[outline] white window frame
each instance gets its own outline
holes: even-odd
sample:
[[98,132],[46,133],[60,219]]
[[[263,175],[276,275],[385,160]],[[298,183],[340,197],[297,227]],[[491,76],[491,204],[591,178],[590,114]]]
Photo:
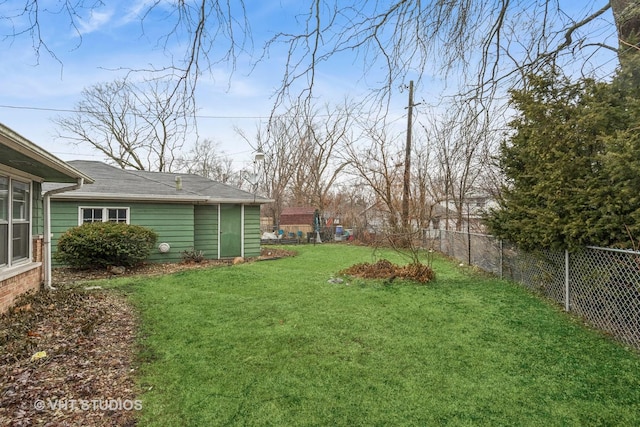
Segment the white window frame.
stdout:
[[104,206],[78,206],[78,225],[82,225],[84,216],[83,215],[83,211],[86,209],[98,210],[101,209],[102,211],[102,222],[109,222],[108,217],[108,213],[110,209],[121,210],[126,210],[126,219],[125,223],[130,225],[130,207]]
[[[31,178],[4,170],[0,170],[0,176],[8,180],[7,206],[6,207],[7,220],[1,223],[7,226],[7,232],[6,236],[2,236],[2,240],[6,239],[7,251],[7,261],[0,260],[0,273],[14,267],[32,263],[33,245],[33,215],[33,181]],[[13,217],[13,210],[14,196],[13,185],[15,181],[27,185],[28,189],[28,195],[25,201],[28,205],[27,211],[25,213],[25,219],[16,221]],[[14,228],[14,224],[27,224],[27,233],[26,240],[27,248],[25,256],[14,260],[13,248]]]

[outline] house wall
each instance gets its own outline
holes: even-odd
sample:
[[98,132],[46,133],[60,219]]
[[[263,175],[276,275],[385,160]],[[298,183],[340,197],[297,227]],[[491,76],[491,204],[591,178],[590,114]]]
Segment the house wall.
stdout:
[[37,291],[43,282],[43,275],[42,258],[43,254],[42,243],[42,238],[38,235],[33,241],[32,263],[26,264],[23,270],[18,274],[13,275],[3,280],[0,277],[0,314],[4,313],[10,309],[14,304],[16,299],[21,295],[30,291]]
[[218,259],[218,205],[196,205],[194,208],[194,247],[196,250],[203,251],[204,255],[207,259]]
[[34,291],[38,290],[43,282],[44,274],[42,265],[43,255],[43,211],[41,183],[37,182],[32,182],[31,198],[31,211],[32,249],[31,263],[26,263],[23,265],[17,265],[8,272],[0,273],[0,315],[10,309],[14,304],[16,299],[22,294],[30,291]]
[[244,205],[244,257],[256,257],[260,255],[260,239],[261,235],[260,226],[260,206]]
[[139,204],[131,206],[130,218],[132,224],[142,225],[151,228],[158,233],[158,239],[157,244],[164,242],[169,243],[171,248],[169,252],[165,253],[160,253],[157,247],[152,251],[148,261],[155,262],[178,262],[182,260],[182,252],[194,248],[194,205],[172,204]]
[[[97,202],[52,200],[51,204],[52,244],[52,253],[56,253],[59,236],[70,228],[78,225],[79,207],[110,207],[129,208],[130,223],[151,228],[158,233],[158,244],[165,242],[169,244],[171,248],[168,253],[160,253],[156,245],[148,260],[152,262],[179,262],[182,258],[182,252],[195,247],[194,234],[194,206],[189,204],[136,203],[118,202]],[[60,266],[54,259],[53,266]]]
[[[100,207],[129,208],[130,223],[151,228],[158,233],[158,244],[165,242],[172,248],[166,253],[160,253],[156,245],[148,260],[152,262],[178,262],[182,260],[182,252],[194,249],[203,251],[206,259],[215,259],[219,258],[218,249],[218,205],[163,204],[159,203],[92,202],[83,202],[59,200],[51,200],[52,255],[56,252],[58,239],[69,228],[78,226],[79,207]],[[244,214],[244,257],[256,257],[260,255],[260,207],[245,205]],[[53,266],[61,266],[53,259]]]

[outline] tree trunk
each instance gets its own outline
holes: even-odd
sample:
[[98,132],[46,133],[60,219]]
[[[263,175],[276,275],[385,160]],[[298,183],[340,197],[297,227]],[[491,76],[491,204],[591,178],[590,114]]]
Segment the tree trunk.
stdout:
[[619,58],[622,69],[635,66],[633,64],[638,62],[636,58],[640,57],[640,4],[635,0],[611,0],[610,2],[617,30],[619,42]]

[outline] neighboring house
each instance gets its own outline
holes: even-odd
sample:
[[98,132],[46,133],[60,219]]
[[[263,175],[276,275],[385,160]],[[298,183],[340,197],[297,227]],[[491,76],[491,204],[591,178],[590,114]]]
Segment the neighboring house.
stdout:
[[305,236],[307,232],[314,232],[314,226],[315,208],[311,207],[287,207],[282,210],[279,223],[280,229],[287,233],[292,233],[297,234],[298,231],[303,232]]
[[69,161],[70,165],[92,176],[95,182],[91,186],[53,196],[51,209],[53,238],[52,246],[55,251],[60,235],[70,228],[86,222],[105,221],[125,222],[152,228],[158,235],[158,243],[148,259],[153,262],[177,262],[182,260],[185,251],[202,251],[206,259],[218,259],[238,257],[254,257],[260,255],[260,205],[273,201],[197,175],[187,174],[126,170],[95,161]]
[[486,226],[483,220],[483,216],[488,210],[497,206],[497,204],[491,196],[479,193],[471,193],[465,197],[461,212],[456,211],[454,199],[442,202],[433,206],[432,211],[432,217],[430,229],[442,229],[447,230],[470,231],[474,233],[487,233]]
[[42,283],[50,279],[50,270],[51,262],[49,240],[48,204],[51,194],[42,193],[43,182],[58,182],[58,192],[80,187],[86,182],[91,183],[92,179],[0,123],[0,313],[7,311],[14,303],[16,297],[25,292],[38,289]]

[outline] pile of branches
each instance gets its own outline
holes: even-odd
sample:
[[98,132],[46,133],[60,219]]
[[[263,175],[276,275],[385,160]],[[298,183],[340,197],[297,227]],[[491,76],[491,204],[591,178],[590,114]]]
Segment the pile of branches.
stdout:
[[413,263],[402,266],[396,265],[385,259],[381,259],[374,263],[364,263],[356,264],[339,272],[339,274],[354,277],[374,279],[385,279],[388,281],[392,281],[397,278],[415,281],[423,284],[431,281],[435,279],[435,273],[431,267],[421,263]]

